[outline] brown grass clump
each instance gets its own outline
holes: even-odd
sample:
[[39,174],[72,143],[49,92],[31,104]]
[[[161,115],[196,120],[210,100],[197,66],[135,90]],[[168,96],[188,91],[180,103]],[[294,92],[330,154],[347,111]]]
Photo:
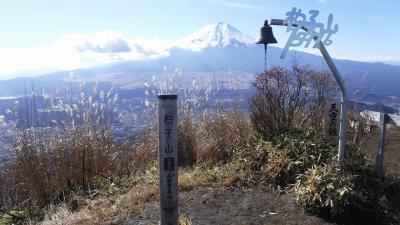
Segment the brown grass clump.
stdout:
[[191,117],[187,116],[178,124],[178,162],[179,166],[183,167],[188,166],[193,166],[197,161],[197,145],[198,139],[196,133],[197,128],[198,126],[193,122]]
[[206,119],[201,122],[201,127],[196,131],[197,139],[197,160],[201,163],[207,162],[212,163],[216,163],[220,162],[225,163],[228,161],[234,150],[246,144],[252,132],[252,129],[249,122],[245,116],[237,112],[224,115],[221,115],[214,119]]
[[[250,137],[252,130],[248,118],[240,113],[237,112],[233,113],[220,114],[216,117],[208,117],[196,123],[189,115],[178,123],[178,147],[179,167],[185,167],[194,166],[198,164],[209,163],[227,163],[234,150],[246,144]],[[131,144],[127,142],[120,147],[122,164],[126,166],[123,170],[129,173],[149,168],[157,160],[158,152],[158,129],[155,125],[142,133],[142,134],[135,143]]]
[[121,151],[123,152],[121,157],[125,161],[127,166],[126,169],[127,173],[129,173],[137,171],[141,171],[148,168],[153,165],[157,158],[158,154],[158,136],[157,127],[153,126],[142,132],[138,139],[133,143],[127,142],[122,146]]

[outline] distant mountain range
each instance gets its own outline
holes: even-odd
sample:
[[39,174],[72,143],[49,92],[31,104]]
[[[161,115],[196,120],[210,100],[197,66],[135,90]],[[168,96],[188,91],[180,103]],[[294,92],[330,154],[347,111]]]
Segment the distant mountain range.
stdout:
[[[181,76],[182,82],[186,79],[194,79],[193,73],[204,79],[215,77],[215,72],[232,71],[231,75],[233,79],[237,78],[250,80],[254,78],[254,74],[262,71],[264,66],[264,55],[263,46],[254,44],[255,39],[244,34],[227,23],[219,22],[209,24],[197,31],[171,44],[160,50],[153,49],[137,44],[134,49],[128,47],[120,40],[104,49],[111,51],[122,43],[124,48],[117,48],[121,51],[140,51],[141,59],[122,61],[89,68],[70,71],[61,71],[32,78],[22,78],[0,81],[0,96],[8,96],[23,95],[26,88],[33,84],[37,90],[43,89],[51,90],[65,82],[92,81],[101,81],[119,87],[135,89],[142,86],[146,80],[151,80],[152,75],[158,76],[162,75],[165,67],[172,71],[178,68],[185,74],[192,74],[188,78]],[[368,103],[383,103],[400,109],[400,67],[381,63],[371,63],[346,60],[335,60],[336,65],[346,80],[350,95],[352,99]],[[296,57],[301,65],[310,65],[318,69],[327,69],[321,56],[296,51],[292,51],[288,54],[287,59]],[[272,46],[268,46],[268,66],[277,65],[287,67],[291,60],[282,61],[279,57],[282,49]],[[86,46],[85,49],[100,50],[95,46]]]

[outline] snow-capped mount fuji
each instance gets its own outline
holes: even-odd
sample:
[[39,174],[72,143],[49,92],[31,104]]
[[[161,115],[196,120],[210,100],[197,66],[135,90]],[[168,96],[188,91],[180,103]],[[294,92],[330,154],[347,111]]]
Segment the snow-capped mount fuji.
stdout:
[[177,41],[174,47],[183,49],[188,50],[196,51],[200,51],[206,48],[212,47],[216,48],[235,47],[247,46],[251,45],[256,41],[251,37],[244,34],[229,24],[225,22],[215,22],[209,24],[205,26],[199,30],[190,34],[183,38]]

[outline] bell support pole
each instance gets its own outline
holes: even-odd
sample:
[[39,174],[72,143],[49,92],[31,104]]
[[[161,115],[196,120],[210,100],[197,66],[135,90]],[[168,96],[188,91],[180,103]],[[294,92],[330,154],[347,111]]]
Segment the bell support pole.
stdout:
[[[345,85],[343,80],[333,61],[323,43],[320,40],[318,47],[322,55],[330,70],[334,76],[337,83],[340,89],[341,95],[341,111],[340,122],[339,135],[338,158],[339,162],[342,164],[344,163],[344,159],[346,139],[346,133],[347,113],[348,97]],[[280,19],[271,19],[271,25],[283,26],[287,26],[289,25],[284,23],[284,20]],[[308,28],[303,26],[301,27],[304,31],[308,32]],[[319,37],[315,36],[313,38],[316,42]],[[299,26],[296,24],[292,24],[292,26]]]

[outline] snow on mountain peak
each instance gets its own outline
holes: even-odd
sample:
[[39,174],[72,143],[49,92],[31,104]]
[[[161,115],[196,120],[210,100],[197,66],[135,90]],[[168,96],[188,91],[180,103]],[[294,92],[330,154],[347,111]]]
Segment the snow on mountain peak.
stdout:
[[229,24],[225,22],[215,22],[209,24],[205,26],[199,30],[181,39],[177,42],[176,47],[195,51],[199,51],[205,48],[211,47],[224,48],[222,47],[234,46],[236,47],[249,45],[254,43],[254,39],[242,33],[238,30]]

